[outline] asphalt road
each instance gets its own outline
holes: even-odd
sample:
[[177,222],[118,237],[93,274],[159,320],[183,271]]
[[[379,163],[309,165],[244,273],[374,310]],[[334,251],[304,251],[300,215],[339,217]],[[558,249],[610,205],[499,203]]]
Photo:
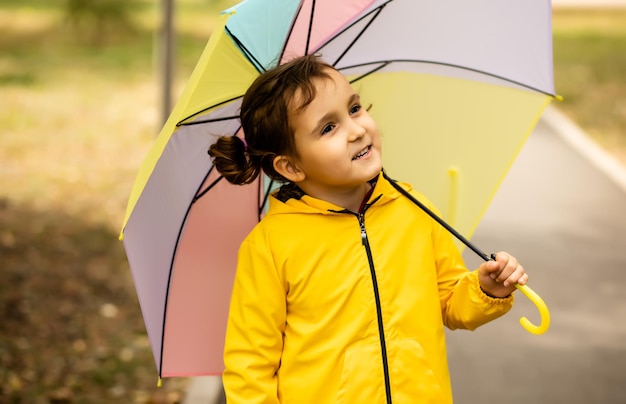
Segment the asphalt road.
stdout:
[[[548,333],[538,336],[527,333],[518,323],[519,316],[526,316],[535,323],[539,322],[538,312],[529,300],[518,292],[513,310],[505,316],[473,332],[461,331],[448,332],[449,359],[456,404],[489,403],[626,403],[626,296],[623,289],[626,284],[626,188],[619,180],[624,178],[623,171],[611,176],[605,169],[608,157],[591,153],[589,145],[573,148],[567,138],[568,134],[557,130],[542,119],[517,159],[472,239],[482,249],[489,252],[504,250],[516,256],[530,275],[529,285],[540,294],[550,309],[552,321]],[[480,264],[471,251],[465,251],[468,266]]]

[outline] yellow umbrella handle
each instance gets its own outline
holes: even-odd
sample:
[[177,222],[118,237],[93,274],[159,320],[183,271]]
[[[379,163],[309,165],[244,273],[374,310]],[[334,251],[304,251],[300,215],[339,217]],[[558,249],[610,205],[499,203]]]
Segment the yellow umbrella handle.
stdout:
[[533,334],[538,335],[545,333],[548,329],[550,325],[550,314],[546,304],[538,294],[526,285],[517,284],[514,286],[530,300],[533,302],[539,311],[541,318],[541,322],[538,326],[533,324],[525,317],[520,317],[520,324],[529,332]]

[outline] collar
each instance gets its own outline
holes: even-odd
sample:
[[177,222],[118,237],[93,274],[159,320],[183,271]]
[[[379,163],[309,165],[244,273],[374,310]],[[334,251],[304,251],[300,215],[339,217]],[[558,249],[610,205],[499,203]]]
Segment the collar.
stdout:
[[[285,213],[297,211],[301,212],[318,213],[326,213],[344,209],[328,202],[314,198],[308,195],[294,183],[286,183],[275,192],[270,199],[270,206],[274,205],[273,209],[273,213]],[[381,172],[378,176],[369,181],[372,186],[371,192],[364,202],[369,205],[382,205],[401,196],[400,192],[394,188]],[[403,188],[410,192],[411,188],[409,184],[399,183]]]
[[[303,196],[307,195],[298,185],[292,182],[288,182],[281,186],[277,192],[274,195],[277,199],[284,203],[286,203],[289,199],[293,199],[300,200]],[[363,205],[367,202],[372,192],[375,187],[377,182],[380,175],[378,175],[372,179],[368,181],[371,187],[369,191],[368,191],[364,200]]]

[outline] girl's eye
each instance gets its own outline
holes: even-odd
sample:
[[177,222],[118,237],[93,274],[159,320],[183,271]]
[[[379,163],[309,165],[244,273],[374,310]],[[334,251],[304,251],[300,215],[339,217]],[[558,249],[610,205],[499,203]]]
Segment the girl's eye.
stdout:
[[362,107],[361,106],[360,104],[354,104],[350,109],[350,114],[354,114],[360,111]]
[[322,129],[321,134],[324,135],[330,132],[334,129],[334,125],[332,124],[326,124]]

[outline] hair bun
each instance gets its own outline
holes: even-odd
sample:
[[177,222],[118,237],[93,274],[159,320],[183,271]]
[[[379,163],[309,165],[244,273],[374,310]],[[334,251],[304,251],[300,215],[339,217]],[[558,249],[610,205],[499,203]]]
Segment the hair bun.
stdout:
[[215,143],[210,146],[208,153],[213,159],[213,163],[215,167],[223,176],[229,182],[236,185],[241,185],[250,183],[254,181],[258,175],[258,170],[254,169],[249,163],[249,159],[247,155],[247,146],[244,140],[236,136],[220,136]]

